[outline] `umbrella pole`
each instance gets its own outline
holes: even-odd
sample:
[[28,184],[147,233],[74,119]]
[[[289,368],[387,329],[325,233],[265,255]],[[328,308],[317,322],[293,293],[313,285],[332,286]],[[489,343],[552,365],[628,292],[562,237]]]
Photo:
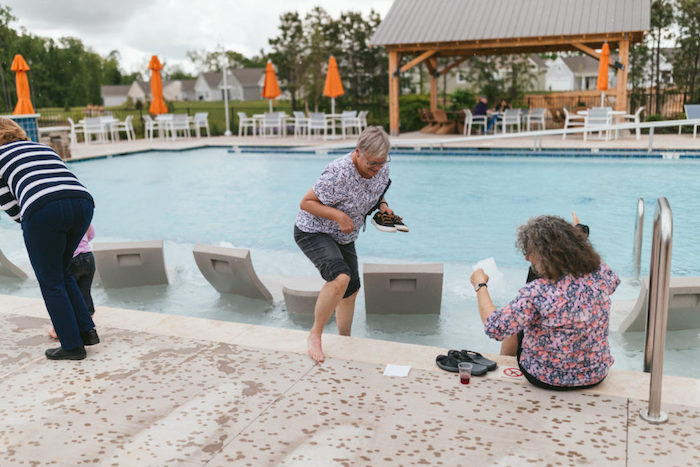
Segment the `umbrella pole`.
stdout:
[[601,93],[601,107],[602,107],[606,106],[604,104],[605,93],[603,90]]
[[272,99],[269,99],[269,112],[272,112],[273,110],[273,108]]
[[335,114],[335,98],[331,98],[331,113],[334,114]]

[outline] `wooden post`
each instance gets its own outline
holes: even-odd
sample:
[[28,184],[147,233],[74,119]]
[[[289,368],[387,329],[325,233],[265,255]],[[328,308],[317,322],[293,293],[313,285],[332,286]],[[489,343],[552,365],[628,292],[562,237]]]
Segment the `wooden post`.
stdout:
[[438,93],[437,86],[437,79],[435,76],[437,69],[437,58],[431,57],[428,61],[428,69],[430,73],[430,108],[431,112],[437,110],[437,97]]
[[390,134],[392,136],[399,136],[399,89],[398,62],[398,52],[392,51],[389,54],[389,100]]
[[616,95],[615,110],[622,110],[630,113],[629,109],[627,109],[627,83],[629,55],[629,46],[630,42],[627,38],[619,42],[619,60],[624,67],[622,70],[618,69],[617,74],[617,90]]

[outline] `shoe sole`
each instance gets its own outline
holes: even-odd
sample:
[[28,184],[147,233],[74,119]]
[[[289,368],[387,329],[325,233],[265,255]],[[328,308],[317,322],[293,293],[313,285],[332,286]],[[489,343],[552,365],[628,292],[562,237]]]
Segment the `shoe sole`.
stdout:
[[371,219],[371,222],[378,230],[392,233],[397,231],[397,227],[392,227],[384,226],[379,224],[373,219]]
[[405,232],[409,232],[409,228],[406,226],[405,225],[403,226],[396,225],[395,228],[399,231]]

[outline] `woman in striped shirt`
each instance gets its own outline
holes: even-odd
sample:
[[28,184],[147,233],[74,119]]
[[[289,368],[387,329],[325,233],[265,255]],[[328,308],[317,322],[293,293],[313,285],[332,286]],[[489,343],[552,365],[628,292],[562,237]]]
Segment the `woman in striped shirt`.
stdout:
[[60,347],[46,350],[46,358],[57,360],[80,360],[86,357],[85,345],[93,345],[100,342],[92,319],[75,280],[68,270],[74,252],[90,224],[93,214],[94,202],[87,190],[70,171],[52,148],[28,140],[23,129],[12,120],[0,117],[0,208],[22,226],[24,241],[50,317],[61,345]]

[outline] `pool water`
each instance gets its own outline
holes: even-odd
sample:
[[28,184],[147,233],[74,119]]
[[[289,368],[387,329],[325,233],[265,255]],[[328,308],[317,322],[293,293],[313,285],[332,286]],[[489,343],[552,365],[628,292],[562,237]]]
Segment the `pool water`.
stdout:
[[[533,215],[554,214],[570,219],[572,209],[591,229],[591,241],[603,258],[623,279],[613,299],[635,299],[639,289],[633,282],[632,238],[638,197],[646,199],[642,274],[648,273],[651,233],[656,197],[667,196],[674,214],[672,272],[673,276],[700,276],[700,252],[693,235],[700,230],[700,188],[697,182],[700,160],[634,160],[580,158],[454,157],[398,155],[391,162],[392,185],[387,195],[390,205],[412,230],[408,233],[383,233],[369,225],[356,242],[360,262],[442,262],[445,268],[442,309],[440,316],[365,316],[362,290],[357,303],[352,335],[497,353],[500,344],[485,337],[468,277],[477,262],[492,257],[499,269],[489,286],[496,305],[504,305],[525,281],[528,264],[514,245],[517,227]],[[95,225],[97,242],[164,239],[166,263],[172,274],[170,286],[114,290],[92,289],[96,304],[308,330],[311,318],[289,316],[281,303],[271,305],[239,297],[219,295],[200,274],[191,255],[194,243],[250,248],[255,269],[260,276],[297,276],[317,273],[291,236],[300,199],[334,156],[230,153],[221,147],[180,152],[158,152],[80,162],[70,166],[96,198]],[[668,332],[665,373],[700,378],[700,370],[690,363],[700,358],[700,337],[696,331]],[[611,334],[616,368],[641,370],[643,333]],[[3,252],[25,270],[31,270],[22,242],[20,229],[5,216],[0,223],[0,243]],[[23,284],[0,278],[0,292],[39,297],[38,286],[30,281]],[[331,322],[328,332],[337,332]]]

